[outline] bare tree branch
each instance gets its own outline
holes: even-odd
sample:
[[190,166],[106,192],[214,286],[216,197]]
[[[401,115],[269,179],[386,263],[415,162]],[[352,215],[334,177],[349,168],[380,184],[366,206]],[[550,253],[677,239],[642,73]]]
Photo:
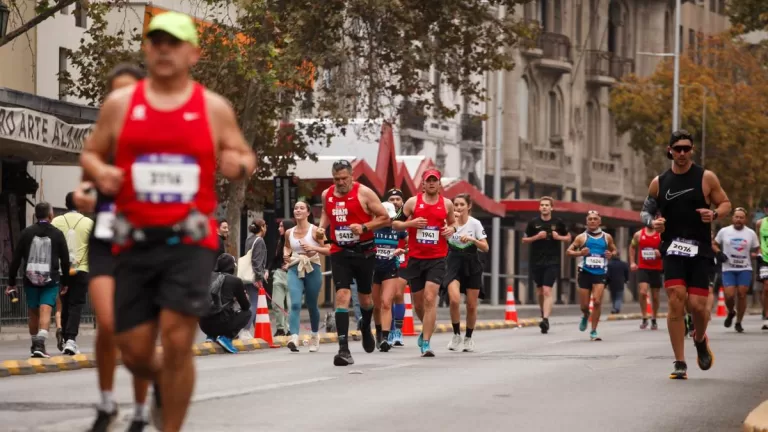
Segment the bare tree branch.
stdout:
[[0,47],[1,47],[30,30],[45,20],[51,17],[61,10],[76,2],[77,0],[61,0],[54,6],[48,9],[36,16],[2,38],[0,38]]

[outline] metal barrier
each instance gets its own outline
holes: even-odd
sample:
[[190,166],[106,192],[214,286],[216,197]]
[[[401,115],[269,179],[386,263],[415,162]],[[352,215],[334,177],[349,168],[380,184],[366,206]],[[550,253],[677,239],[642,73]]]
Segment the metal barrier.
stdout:
[[[27,325],[29,314],[26,305],[26,294],[23,288],[23,279],[18,277],[16,285],[20,300],[16,303],[12,303],[7,295],[5,295],[5,290],[8,285],[8,277],[0,277],[0,332],[3,326]],[[81,317],[81,324],[86,323],[95,323],[95,315],[91,305],[90,296],[86,296],[86,305],[84,305]]]

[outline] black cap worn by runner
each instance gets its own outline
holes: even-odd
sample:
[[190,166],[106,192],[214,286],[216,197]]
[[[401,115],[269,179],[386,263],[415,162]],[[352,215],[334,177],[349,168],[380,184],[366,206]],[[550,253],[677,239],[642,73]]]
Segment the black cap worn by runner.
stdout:
[[[687,130],[681,129],[680,130],[674,131],[671,135],[668,145],[668,147],[672,147],[676,142],[683,140],[689,140],[693,144],[693,138]],[[671,150],[668,148],[666,152],[667,159],[673,160],[673,156]]]

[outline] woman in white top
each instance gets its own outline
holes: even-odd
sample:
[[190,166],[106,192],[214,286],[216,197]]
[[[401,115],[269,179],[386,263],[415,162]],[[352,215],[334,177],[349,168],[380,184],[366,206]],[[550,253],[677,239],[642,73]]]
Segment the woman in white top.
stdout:
[[308,308],[312,333],[310,341],[309,352],[316,352],[319,348],[319,333],[320,313],[318,305],[318,298],[322,283],[320,255],[330,255],[330,245],[325,245],[323,240],[317,241],[315,237],[316,226],[310,223],[311,212],[308,204],[304,201],[298,201],[294,207],[294,215],[296,226],[286,231],[285,235],[284,258],[288,267],[287,274],[287,284],[290,295],[291,307],[289,322],[290,340],[287,345],[292,352],[298,352],[301,308],[303,295]]
[[[449,249],[447,260],[445,281],[448,281],[448,293],[450,305],[450,314],[454,334],[448,346],[448,350],[470,352],[474,350],[474,343],[472,336],[477,317],[478,298],[482,299],[482,265],[479,258],[478,251],[485,252],[489,250],[486,233],[480,221],[469,215],[472,205],[472,201],[468,194],[459,194],[453,200],[458,229],[448,241]],[[462,341],[460,326],[460,302],[462,293],[466,294],[466,335]]]

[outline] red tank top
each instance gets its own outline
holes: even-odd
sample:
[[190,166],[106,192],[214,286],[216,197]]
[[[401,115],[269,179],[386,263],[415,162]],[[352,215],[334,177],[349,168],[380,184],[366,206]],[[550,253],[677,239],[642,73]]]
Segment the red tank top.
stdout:
[[350,191],[342,197],[334,196],[335,186],[331,186],[326,194],[325,211],[330,223],[331,254],[342,251],[344,247],[353,247],[362,242],[371,241],[371,248],[374,248],[373,241],[374,234],[372,230],[358,236],[352,233],[349,226],[353,224],[364,224],[371,221],[372,217],[365,211],[360,201],[358,196],[360,184],[355,181]]
[[[183,105],[174,111],[160,111],[151,107],[145,96],[145,81],[139,81],[133,94],[116,148],[115,165],[123,170],[125,175],[123,185],[115,198],[116,212],[122,214],[134,227],[171,226],[185,219],[192,207],[206,215],[212,215],[217,205],[215,188],[216,154],[206,111],[203,86],[195,82],[191,98]],[[215,220],[210,218],[210,234],[199,245],[217,251],[218,245]],[[193,243],[188,239],[184,239],[183,243]]]
[[650,270],[662,270],[662,260],[655,257],[655,251],[660,248],[661,240],[661,235],[656,232],[648,234],[644,228],[640,233],[638,245],[638,268]]
[[427,220],[427,224],[424,229],[412,228],[408,229],[409,258],[426,259],[431,259],[446,258],[448,251],[448,247],[447,240],[440,235],[440,231],[446,224],[447,211],[442,195],[438,195],[438,201],[434,204],[428,204],[423,199],[423,193],[418,193],[416,203],[412,215],[412,219],[423,217]]

